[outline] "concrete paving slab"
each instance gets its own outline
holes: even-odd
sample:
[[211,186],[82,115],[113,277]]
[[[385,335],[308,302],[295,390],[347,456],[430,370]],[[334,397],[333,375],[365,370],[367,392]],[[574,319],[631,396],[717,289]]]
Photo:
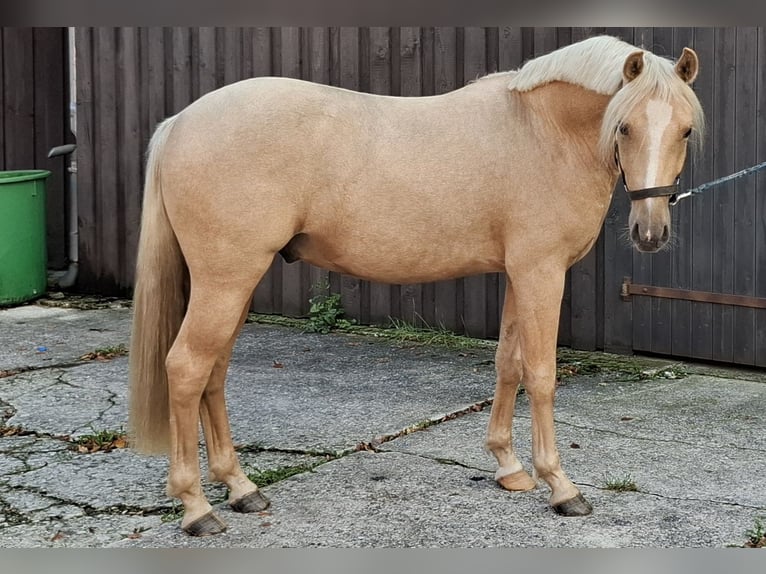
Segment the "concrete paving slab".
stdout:
[[120,304],[114,304],[113,308],[97,309],[83,311],[78,309],[32,305],[0,309],[0,370],[34,367],[39,368],[74,361],[79,357],[96,349],[128,344],[130,329],[130,309]]

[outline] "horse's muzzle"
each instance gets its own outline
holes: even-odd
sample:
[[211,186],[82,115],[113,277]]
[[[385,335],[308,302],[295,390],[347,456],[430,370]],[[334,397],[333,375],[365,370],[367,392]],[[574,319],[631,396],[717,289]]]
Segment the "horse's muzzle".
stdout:
[[632,226],[630,237],[633,243],[639,251],[651,253],[658,251],[668,242],[670,234],[669,227],[664,225],[661,233],[657,234],[647,233],[643,233],[638,223]]

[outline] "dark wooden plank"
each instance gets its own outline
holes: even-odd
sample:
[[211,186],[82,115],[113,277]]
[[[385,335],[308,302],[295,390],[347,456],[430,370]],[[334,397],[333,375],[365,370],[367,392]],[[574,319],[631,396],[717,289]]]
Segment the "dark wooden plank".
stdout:
[[[369,65],[370,83],[370,92],[377,94],[391,94],[392,54],[390,32],[389,28],[379,27],[370,27],[370,61]],[[370,286],[370,322],[374,324],[389,324],[392,313],[392,294],[393,290],[391,286],[372,282]]]
[[[714,28],[695,28],[695,49],[700,60],[700,71],[694,85],[694,89],[706,113],[707,134],[699,156],[693,165],[693,179],[696,185],[715,179],[713,165],[713,143],[717,138],[717,130],[714,122],[715,114],[715,91],[717,86],[716,61],[716,41]],[[716,202],[715,190],[711,190],[691,200],[692,219],[694,223],[691,233],[692,237],[692,267],[691,286],[693,290],[713,291],[713,279],[714,271],[712,258],[713,244],[712,228]],[[691,306],[691,322],[692,342],[691,357],[702,359],[713,359],[713,337],[712,322],[713,304],[693,302]]]
[[[488,297],[497,297],[496,285],[494,293],[488,293],[489,287],[486,275],[475,275],[463,279],[463,303],[462,307],[463,321],[463,326],[467,335],[480,338],[487,336]],[[472,27],[466,27],[463,32],[463,77],[466,84],[486,74],[486,36],[484,28]]]
[[[357,91],[359,90],[360,71],[359,50],[359,28],[343,27],[339,31],[339,75],[340,87]],[[340,278],[340,286],[341,300],[346,313],[358,321],[362,319],[362,308],[363,282],[355,277],[343,275]],[[363,292],[367,292],[366,285]]]
[[[401,96],[410,97],[416,97],[422,95],[422,60],[420,37],[420,29],[413,27],[404,27],[400,29],[398,48],[400,57],[400,83],[399,92]],[[405,284],[400,286],[399,295],[400,318],[410,324],[422,325],[423,315],[423,296],[421,284]]]
[[[716,40],[716,75],[714,99],[714,120],[716,127],[715,139],[711,142],[713,146],[714,176],[719,177],[735,171],[735,109],[736,105],[735,92],[736,28],[717,28],[715,32]],[[734,183],[730,182],[717,187],[712,192],[716,199],[712,230],[713,242],[712,247],[713,291],[721,293],[734,293],[734,287],[734,188]],[[712,325],[714,340],[712,359],[729,362],[733,360],[733,349],[734,315],[731,306],[717,305],[713,308]]]
[[[278,51],[279,43],[274,41],[280,36],[280,30],[262,27],[252,29],[252,50],[249,58],[252,63],[252,73],[254,77],[275,75],[274,63],[279,60],[274,53]],[[256,312],[271,314],[277,314],[281,312],[281,282],[282,276],[281,267],[282,263],[281,256],[276,255],[272,264],[262,278],[254,292],[253,298],[252,309]]]
[[169,109],[173,114],[179,112],[192,101],[192,80],[191,33],[189,28],[175,27],[170,30],[171,40],[171,47],[169,67],[172,71],[171,78],[170,104]]
[[93,61],[94,57],[94,29],[86,27],[77,27],[75,31],[76,51],[77,51],[76,68],[77,86],[76,86],[78,165],[77,182],[79,226],[79,258],[78,289],[93,292],[96,273],[95,268],[99,244],[95,234],[97,218],[95,208],[95,155],[96,151],[94,110],[95,106]]
[[146,139],[153,133],[156,125],[168,116],[165,106],[166,79],[165,66],[165,53],[166,47],[163,28],[158,27],[152,27],[146,30],[147,42],[147,55],[143,67],[146,71],[148,84],[147,88],[148,94],[148,99],[146,103],[148,119]]
[[499,37],[499,58],[498,65],[501,71],[508,71],[517,69],[523,64],[522,29],[519,27],[513,27],[507,26],[500,29]]
[[200,27],[198,30],[198,42],[197,70],[200,96],[217,88],[217,64],[216,60],[217,56],[216,29],[213,27]]
[[223,53],[224,57],[223,72],[223,84],[225,85],[233,83],[244,78],[243,69],[243,47],[244,41],[242,28],[234,27],[226,27],[219,33],[223,40]]
[[99,273],[97,287],[108,288],[119,283],[125,237],[123,221],[121,216],[124,206],[118,174],[119,166],[118,156],[119,142],[117,115],[118,85],[117,68],[117,40],[118,28],[98,27],[95,36],[98,58],[93,64],[96,73],[95,90],[95,137],[97,156],[95,173],[96,177],[95,198],[97,219],[96,226],[96,237],[99,242],[97,268]]
[[[438,27],[434,29],[433,57],[434,83],[433,89],[435,94],[441,94],[449,92],[456,88],[456,65],[457,33],[455,28]],[[438,281],[433,286],[434,305],[432,323],[436,327],[457,331],[462,329],[457,306],[457,292],[458,280]]]
[[[672,329],[671,325],[672,311],[672,301],[661,298],[651,298],[651,352],[666,355],[671,354]],[[666,249],[652,255],[651,285],[672,287],[671,251]],[[673,28],[663,27],[654,29],[654,53],[660,56],[673,57],[672,49],[673,39]]]
[[[308,72],[306,79],[317,83],[330,84],[330,33],[329,28],[315,27],[307,30],[306,35],[307,46],[304,51]],[[309,264],[307,280],[309,285],[309,297],[313,296],[312,286],[329,285],[329,271]],[[348,315],[349,311],[344,299],[342,302]]]
[[[290,264],[282,263],[282,304],[281,313],[290,316],[300,316],[308,312],[308,270],[306,264],[302,262],[297,262]],[[282,66],[281,73],[282,77],[301,78],[301,36],[299,27],[284,27],[281,31],[281,62]]]
[[34,62],[34,40],[32,28],[4,28],[4,47],[4,106],[3,111],[5,118],[4,134],[5,146],[5,170],[24,170],[33,168],[35,157],[34,134],[34,77],[32,73]]
[[[692,268],[692,201],[683,201],[671,209],[672,220],[673,248],[670,252],[671,264],[672,286],[691,290]],[[671,354],[690,358],[692,351],[692,327],[691,318],[692,304],[688,301],[671,301]],[[693,28],[675,28],[671,52],[672,56],[677,59],[684,47],[693,47],[694,42]],[[692,168],[693,158],[689,156],[682,174],[681,183],[681,188],[686,189],[692,187]]]
[[252,29],[252,50],[250,57],[252,64],[252,76],[268,76],[273,74],[272,65],[272,32],[270,28],[264,27],[260,27]]
[[[734,169],[738,170],[757,164],[756,148],[758,139],[756,123],[759,110],[757,103],[757,29],[753,27],[738,27],[736,33],[735,122],[734,142],[735,146]],[[756,195],[755,178],[749,177],[737,180],[734,185],[734,293],[741,295],[755,295],[756,251]],[[735,307],[733,311],[733,359],[736,364],[755,365],[756,314],[754,309]]]
[[46,181],[46,235],[48,263],[49,268],[61,269],[65,267],[67,262],[67,252],[65,174],[70,158],[47,159],[47,154],[50,148],[70,141],[67,131],[69,114],[67,85],[66,78],[68,45],[66,41],[66,28],[35,28],[33,33],[34,51],[34,133],[35,153],[34,164],[35,168],[51,170],[51,174]]
[[119,32],[117,61],[118,69],[122,75],[120,83],[122,88],[120,93],[116,95],[119,113],[118,119],[119,181],[118,188],[121,192],[123,209],[121,214],[124,228],[123,251],[121,255],[122,267],[119,284],[122,290],[127,290],[134,282],[134,274],[140,226],[142,185],[141,178],[141,166],[144,146],[142,141],[140,123],[141,94],[138,28],[121,28]]
[[557,35],[555,27],[535,27],[533,32],[534,36],[534,56],[536,57],[547,54],[553,51],[558,47],[557,42]]
[[[633,297],[632,301],[633,331],[632,337],[634,350],[648,352],[652,351],[652,313],[652,300],[647,297]],[[634,283],[651,284],[652,278],[652,272],[653,254],[641,253],[633,248],[632,252],[633,270],[632,277]],[[637,28],[634,32],[636,44],[651,50],[653,43],[653,28]]]
[[[756,248],[756,295],[760,297],[766,297],[766,199],[763,192],[766,187],[766,176],[762,171],[755,175],[755,183],[756,189],[761,191],[756,193],[756,209],[757,219],[755,244]],[[757,90],[757,105],[760,110],[766,110],[766,29],[760,27],[757,31]],[[755,364],[760,367],[766,367],[766,310],[757,310],[756,318]],[[761,112],[756,119],[756,130],[759,135],[756,144],[756,157],[758,161],[766,161],[766,113]]]
[[571,304],[571,338],[570,343],[572,347],[579,349],[592,350],[596,348],[597,321],[601,319],[597,315],[597,285],[598,281],[597,254],[596,249],[591,249],[582,260],[573,266],[570,271]]
[[[435,40],[435,31],[433,27],[425,27],[420,29],[420,94],[424,96],[431,96],[435,94],[434,44]],[[421,318],[424,324],[430,327],[438,327],[436,315],[436,282],[431,282],[420,285],[421,301]]]
[[[603,233],[603,349],[609,352],[630,353],[633,349],[633,304],[622,300],[619,294],[623,278],[633,276],[633,260],[630,243],[625,236],[630,208],[630,201],[619,182],[615,190],[606,216]],[[622,38],[633,44],[633,28],[622,31]],[[607,30],[607,33],[615,34],[616,30]],[[573,29],[573,42],[576,30]]]

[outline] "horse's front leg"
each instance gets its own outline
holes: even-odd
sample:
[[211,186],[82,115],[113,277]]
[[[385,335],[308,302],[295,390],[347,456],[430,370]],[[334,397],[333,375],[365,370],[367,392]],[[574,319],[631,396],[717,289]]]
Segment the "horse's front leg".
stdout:
[[513,288],[511,281],[506,279],[506,287],[499,340],[495,360],[497,379],[487,436],[486,447],[497,459],[499,467],[495,476],[496,481],[504,488],[511,491],[523,491],[533,489],[537,484],[523,468],[521,463],[515,455],[512,442],[512,423],[515,407],[516,397],[523,371]]
[[527,269],[528,263],[518,269],[510,269],[509,273],[512,279],[522,360],[524,385],[529,398],[531,411],[533,464],[537,473],[550,487],[552,491],[549,502],[557,513],[567,516],[588,515],[593,509],[562,469],[556,444],[553,413],[556,377],[556,355],[558,326],[566,269],[564,265],[552,263],[544,264],[539,262],[531,269]]

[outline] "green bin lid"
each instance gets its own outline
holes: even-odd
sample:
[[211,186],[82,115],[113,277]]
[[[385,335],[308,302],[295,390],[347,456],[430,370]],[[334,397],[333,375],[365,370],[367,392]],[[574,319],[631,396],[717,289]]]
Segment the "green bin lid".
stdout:
[[47,170],[20,170],[16,171],[0,171],[0,185],[14,183],[44,179],[51,175],[51,172]]

